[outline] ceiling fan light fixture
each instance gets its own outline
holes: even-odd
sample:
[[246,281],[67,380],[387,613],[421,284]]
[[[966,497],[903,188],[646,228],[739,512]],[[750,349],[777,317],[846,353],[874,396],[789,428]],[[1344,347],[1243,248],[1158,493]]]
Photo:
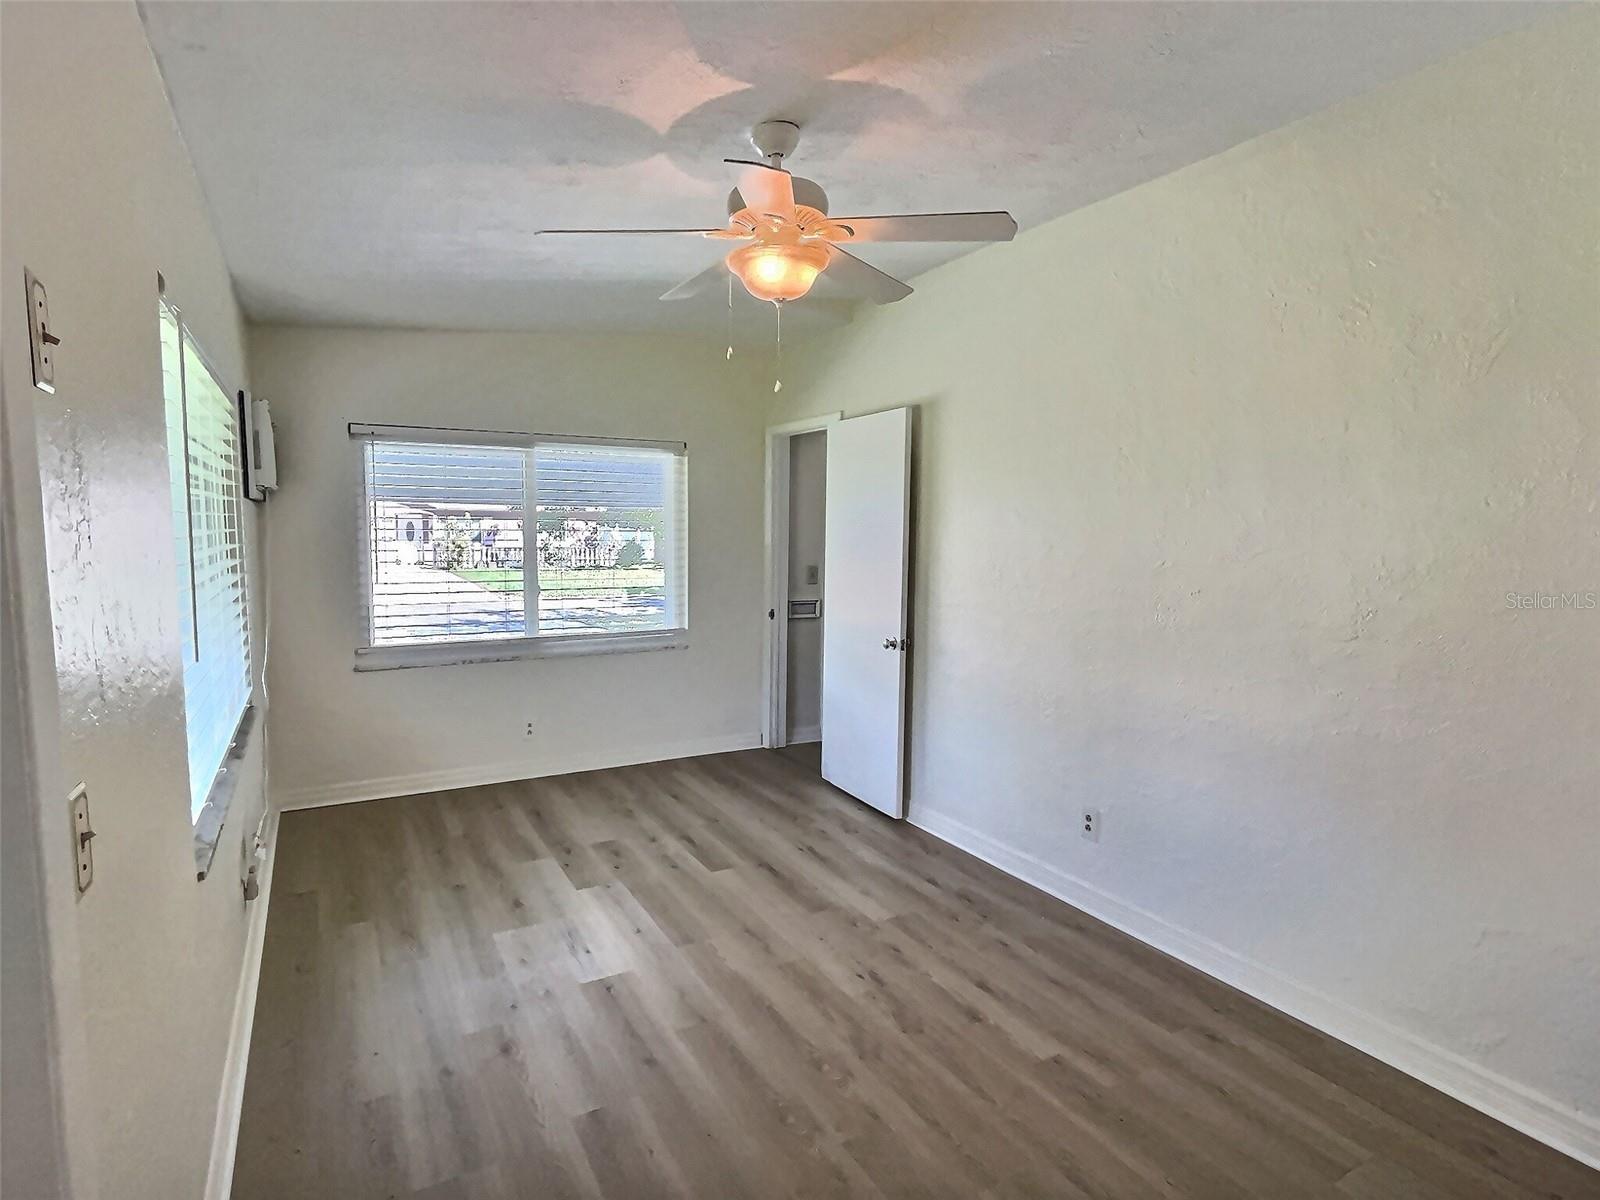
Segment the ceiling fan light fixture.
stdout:
[[725,260],[727,266],[752,296],[759,300],[781,304],[807,295],[818,275],[828,266],[830,252],[822,245],[804,242],[792,244],[753,243],[732,251]]
[[737,169],[737,182],[727,199],[728,225],[720,228],[544,229],[539,234],[646,236],[699,239],[747,243],[661,295],[662,301],[679,301],[726,282],[732,304],[732,277],[737,277],[752,297],[779,305],[806,296],[823,270],[831,272],[829,290],[841,298],[852,297],[883,305],[911,296],[913,288],[861,260],[838,243],[1009,242],[1018,230],[1012,215],[1001,211],[896,214],[830,218],[827,194],[815,181],[793,175],[783,164],[797,145],[799,126],[792,121],[776,120],[758,124],[750,135],[762,161],[726,158],[723,165]]

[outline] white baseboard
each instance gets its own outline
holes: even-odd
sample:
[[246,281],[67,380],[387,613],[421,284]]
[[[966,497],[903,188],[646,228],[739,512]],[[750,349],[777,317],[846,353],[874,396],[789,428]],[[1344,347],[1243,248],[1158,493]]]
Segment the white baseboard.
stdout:
[[788,735],[787,744],[802,744],[819,742],[823,739],[819,723],[801,727],[797,727]]
[[259,871],[259,894],[250,904],[243,961],[236,997],[216,1116],[204,1200],[227,1200],[231,1194],[249,1051],[260,975],[277,842],[278,813],[268,807],[262,828],[267,853]]
[[724,735],[626,750],[537,757],[375,778],[288,789],[275,798],[275,807],[282,811],[364,801],[507,782],[758,748],[761,737],[755,733]]
[[1199,970],[1362,1051],[1500,1121],[1588,1165],[1600,1168],[1600,1122],[1529,1088],[1344,1003],[1149,912],[1126,903],[1024,851],[1006,845],[950,816],[916,809],[908,815],[912,824]]

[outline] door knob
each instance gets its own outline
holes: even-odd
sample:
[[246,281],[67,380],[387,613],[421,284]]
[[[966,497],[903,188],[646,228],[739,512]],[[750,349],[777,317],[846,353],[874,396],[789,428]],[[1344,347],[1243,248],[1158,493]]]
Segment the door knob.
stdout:
[[898,638],[890,637],[883,640],[883,648],[889,650],[897,650],[900,644]]

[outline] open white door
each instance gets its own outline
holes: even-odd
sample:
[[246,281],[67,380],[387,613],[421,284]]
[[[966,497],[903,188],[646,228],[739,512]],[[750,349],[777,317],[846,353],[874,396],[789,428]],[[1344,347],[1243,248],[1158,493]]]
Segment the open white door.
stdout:
[[901,408],[838,422],[829,428],[827,449],[822,712],[822,774],[829,782],[892,817],[904,816],[903,761],[906,684],[906,626],[908,589],[911,410]]

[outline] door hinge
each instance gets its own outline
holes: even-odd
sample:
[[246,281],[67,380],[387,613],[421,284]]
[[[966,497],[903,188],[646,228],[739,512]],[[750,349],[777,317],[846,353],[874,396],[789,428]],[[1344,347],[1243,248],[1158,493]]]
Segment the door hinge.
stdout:
[[90,824],[87,785],[81,782],[70,795],[69,802],[71,809],[76,868],[75,872],[78,892],[86,892],[93,880],[93,868],[92,841],[96,835]]
[[61,345],[61,338],[50,331],[47,294],[43,285],[25,268],[25,273],[33,384],[45,393],[54,393],[55,347]]

